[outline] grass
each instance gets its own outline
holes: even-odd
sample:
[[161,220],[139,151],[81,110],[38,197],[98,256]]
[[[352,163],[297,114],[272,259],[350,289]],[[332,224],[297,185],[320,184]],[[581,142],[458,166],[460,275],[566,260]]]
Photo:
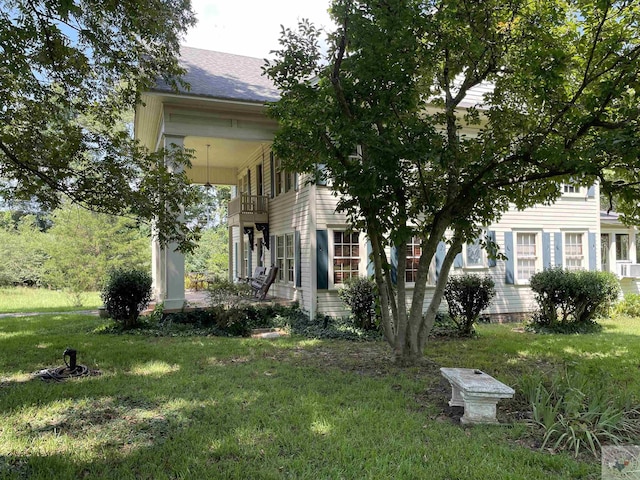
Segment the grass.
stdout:
[[15,287],[0,287],[0,313],[43,312],[61,312],[94,309],[102,305],[102,301],[98,292],[88,292],[82,294],[82,306],[74,306],[71,295],[62,291],[39,288]]
[[[606,322],[604,332],[587,336],[536,335],[513,331],[513,325],[482,325],[478,339],[432,341],[428,346],[429,366],[401,370],[390,364],[390,352],[386,344],[307,340],[295,337],[270,340],[205,337],[146,337],[138,335],[98,335],[92,332],[104,322],[96,317],[69,314],[0,319],[0,415],[0,478],[58,479],[89,478],[335,479],[458,479],[502,479],[599,478],[600,466],[597,459],[550,453],[531,447],[530,429],[511,416],[519,407],[517,400],[501,402],[500,419],[508,425],[464,427],[450,418],[448,385],[439,375],[438,366],[478,367],[517,388],[518,377],[527,372],[574,366],[584,371],[611,376],[611,386],[640,393],[640,320],[623,318]],[[62,364],[62,352],[68,345],[77,349],[80,363],[101,371],[103,375],[50,384],[31,378],[30,372]]]

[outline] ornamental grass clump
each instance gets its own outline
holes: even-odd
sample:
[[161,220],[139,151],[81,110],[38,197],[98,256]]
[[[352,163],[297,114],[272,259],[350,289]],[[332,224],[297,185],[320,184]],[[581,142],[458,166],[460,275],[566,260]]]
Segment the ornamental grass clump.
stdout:
[[620,389],[613,390],[605,380],[606,375],[587,375],[575,371],[565,372],[552,376],[549,383],[542,374],[529,376],[523,379],[521,385],[524,394],[532,408],[532,420],[534,425],[540,428],[541,436],[541,449],[547,447],[559,451],[568,451],[577,456],[582,452],[589,452],[596,457],[604,444],[637,443],[640,439],[640,410],[638,405],[633,405],[631,396],[622,394]]
[[112,319],[123,324],[124,328],[130,328],[136,325],[141,312],[147,307],[150,301],[152,293],[152,280],[151,276],[148,272],[136,269],[114,269],[109,273],[101,294],[102,299],[107,312]]

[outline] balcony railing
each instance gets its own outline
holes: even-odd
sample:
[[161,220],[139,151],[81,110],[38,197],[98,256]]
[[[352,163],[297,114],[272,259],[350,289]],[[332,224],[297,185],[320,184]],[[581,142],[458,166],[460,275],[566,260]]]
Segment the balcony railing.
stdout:
[[634,263],[628,263],[617,263],[616,268],[617,266],[617,275],[622,278],[640,278],[640,264]]
[[228,213],[230,217],[236,215],[263,215],[268,214],[268,197],[255,195],[240,194],[240,195],[230,200],[228,208]]

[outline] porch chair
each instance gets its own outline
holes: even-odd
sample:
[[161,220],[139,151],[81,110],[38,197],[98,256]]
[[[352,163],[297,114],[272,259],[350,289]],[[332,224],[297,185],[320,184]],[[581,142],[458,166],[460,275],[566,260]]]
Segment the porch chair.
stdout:
[[251,283],[255,280],[259,279],[266,276],[266,267],[260,266],[254,270],[254,274],[250,277],[242,278],[241,280],[247,283]]
[[251,288],[254,290],[254,296],[260,300],[264,300],[272,283],[274,282],[277,276],[278,271],[278,267],[272,266],[267,274],[263,276],[256,279],[253,279],[250,283]]

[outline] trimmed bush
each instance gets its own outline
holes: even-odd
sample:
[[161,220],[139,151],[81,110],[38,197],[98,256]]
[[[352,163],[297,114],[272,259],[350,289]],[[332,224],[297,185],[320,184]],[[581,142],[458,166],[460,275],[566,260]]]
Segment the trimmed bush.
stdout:
[[240,303],[251,296],[252,290],[250,286],[245,283],[235,283],[225,278],[217,277],[214,280],[208,283],[207,288],[211,305],[214,307],[222,305],[229,308],[237,306]]
[[540,310],[534,317],[534,325],[559,332],[568,332],[581,331],[569,326],[570,324],[583,325],[595,324],[595,318],[608,315],[610,308],[619,295],[620,287],[617,278],[611,272],[587,271],[569,271],[557,268],[542,271],[532,276],[530,280],[530,285]]
[[339,297],[351,310],[355,326],[365,330],[374,330],[378,327],[375,318],[376,286],[372,280],[364,277],[355,277],[347,280],[344,285],[338,292]]
[[146,308],[150,301],[151,297],[152,278],[148,272],[135,269],[115,269],[110,272],[101,294],[102,299],[106,309],[111,318],[118,322],[122,322],[125,328],[129,328],[135,326],[138,320],[140,313]]
[[458,276],[452,276],[447,283],[444,294],[448,305],[449,317],[456,325],[461,336],[471,336],[474,331],[474,325],[478,320],[482,311],[488,307],[495,295],[495,283],[490,277],[471,274],[466,274]]

